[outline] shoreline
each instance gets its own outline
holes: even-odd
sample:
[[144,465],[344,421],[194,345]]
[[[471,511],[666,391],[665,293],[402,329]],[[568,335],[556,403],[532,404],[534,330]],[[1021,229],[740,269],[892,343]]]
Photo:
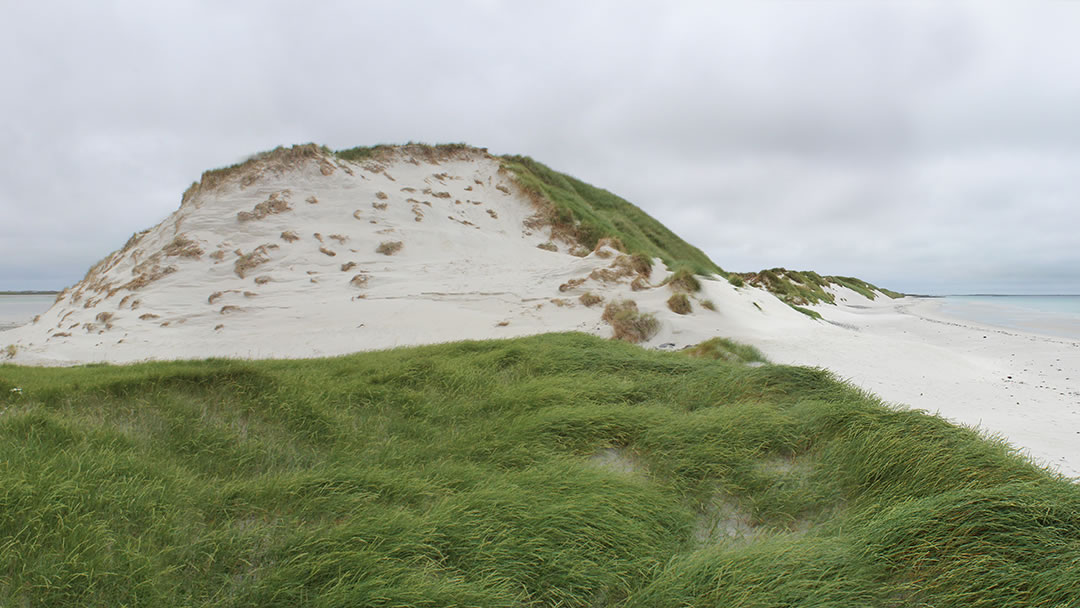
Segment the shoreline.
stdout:
[[1080,340],[1044,336],[960,319],[940,313],[940,300],[908,297],[900,300],[866,306],[844,304],[814,307],[830,324],[813,331],[790,335],[787,345],[776,340],[767,341],[763,350],[775,362],[826,367],[842,378],[879,396],[884,401],[934,413],[956,423],[1005,439],[1037,462],[1074,479],[1080,477]]

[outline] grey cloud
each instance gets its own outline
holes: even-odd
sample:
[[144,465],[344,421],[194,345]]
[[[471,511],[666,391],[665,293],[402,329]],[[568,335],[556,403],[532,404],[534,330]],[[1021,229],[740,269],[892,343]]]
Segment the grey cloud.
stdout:
[[0,288],[58,287],[77,280],[92,263],[174,209],[184,188],[203,171],[278,145],[316,141],[337,148],[382,142],[465,141],[503,153],[523,153],[632,200],[729,269],[750,270],[779,265],[852,275],[908,291],[1080,290],[1080,256],[1071,227],[1079,225],[1077,161],[1080,157],[1080,53],[1073,31],[1080,5],[1065,2],[1019,6],[993,3],[708,3],[520,3],[491,0],[466,2],[186,3],[22,3],[4,8],[11,34],[0,40],[0,62],[11,92],[0,100],[0,133],[8,143],[0,169]]

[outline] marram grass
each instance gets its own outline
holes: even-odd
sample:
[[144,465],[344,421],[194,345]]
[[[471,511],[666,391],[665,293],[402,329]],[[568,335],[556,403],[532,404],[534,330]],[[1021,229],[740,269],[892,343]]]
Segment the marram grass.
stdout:
[[306,361],[211,361],[47,369],[0,366],[0,606],[514,606],[967,607],[1074,606],[1080,595],[1080,488],[1022,459],[1005,445],[919,412],[894,410],[817,370],[661,353],[578,334],[555,334],[515,340],[458,343]]

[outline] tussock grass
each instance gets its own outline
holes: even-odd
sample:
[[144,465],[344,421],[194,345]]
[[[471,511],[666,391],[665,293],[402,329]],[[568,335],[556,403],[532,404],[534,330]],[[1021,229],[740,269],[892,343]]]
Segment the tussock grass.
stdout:
[[701,290],[701,284],[692,271],[686,268],[679,268],[663,282],[676,292],[693,293]]
[[636,302],[629,300],[611,301],[605,308],[602,314],[602,320],[610,324],[614,330],[613,338],[633,343],[643,342],[653,337],[659,330],[659,323],[652,314],[639,312]]
[[704,341],[693,347],[682,352],[692,357],[718,359],[734,362],[749,363],[754,362],[767,363],[765,356],[755,347],[739,343],[726,338],[718,337]]
[[[307,361],[203,361],[67,368],[0,368],[0,605],[386,606],[908,606],[969,607],[1070,606],[1080,594],[1080,488],[1033,465],[1002,444],[920,412],[892,410],[820,370],[687,357],[578,334],[553,334],[524,339],[457,343]],[[597,465],[595,455],[610,452],[633,455],[637,473]],[[754,532],[745,538],[726,537],[720,516]],[[720,534],[698,535],[703,520]]]
[[667,300],[667,305],[669,309],[678,314],[682,315],[689,314],[693,310],[689,298],[683,293],[676,293]]
[[378,253],[389,256],[394,255],[403,248],[403,242],[399,241],[384,241],[379,244],[375,251]]

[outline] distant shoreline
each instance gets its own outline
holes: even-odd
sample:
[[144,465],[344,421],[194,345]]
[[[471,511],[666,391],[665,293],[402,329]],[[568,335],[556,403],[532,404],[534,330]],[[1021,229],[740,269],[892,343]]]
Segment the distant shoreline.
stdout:
[[55,295],[61,292],[60,291],[38,290],[9,291],[4,291],[0,290],[0,295]]

